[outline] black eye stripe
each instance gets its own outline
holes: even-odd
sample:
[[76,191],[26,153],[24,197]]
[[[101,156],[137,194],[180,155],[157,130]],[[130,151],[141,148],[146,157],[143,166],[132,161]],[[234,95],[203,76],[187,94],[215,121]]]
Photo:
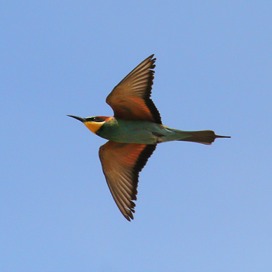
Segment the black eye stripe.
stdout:
[[85,119],[87,120],[85,121],[99,122],[104,122],[104,119],[97,117],[90,117]]
[[98,117],[94,117],[94,121],[97,122],[103,122],[104,120],[103,119]]

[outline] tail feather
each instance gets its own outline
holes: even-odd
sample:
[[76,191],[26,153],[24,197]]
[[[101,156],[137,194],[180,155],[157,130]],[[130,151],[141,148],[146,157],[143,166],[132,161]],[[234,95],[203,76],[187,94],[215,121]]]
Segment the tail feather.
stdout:
[[183,137],[185,138],[180,139],[180,141],[187,141],[200,143],[205,144],[211,144],[217,138],[230,138],[230,136],[223,136],[217,135],[213,132],[215,131],[207,130],[203,130],[205,131],[196,131],[188,132],[188,137]]

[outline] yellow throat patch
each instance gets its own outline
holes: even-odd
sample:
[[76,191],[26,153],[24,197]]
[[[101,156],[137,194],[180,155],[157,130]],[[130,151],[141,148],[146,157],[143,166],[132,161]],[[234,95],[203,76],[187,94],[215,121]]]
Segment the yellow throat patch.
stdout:
[[101,122],[89,121],[90,122],[86,121],[88,122],[84,122],[84,125],[91,131],[96,134],[97,131],[103,126],[105,122]]

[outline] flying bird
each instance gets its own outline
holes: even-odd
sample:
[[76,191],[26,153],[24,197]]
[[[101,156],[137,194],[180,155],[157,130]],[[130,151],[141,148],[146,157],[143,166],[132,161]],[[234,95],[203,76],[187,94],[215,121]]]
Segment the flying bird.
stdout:
[[162,124],[161,117],[159,112],[150,97],[154,76],[155,61],[157,61],[153,54],[143,61],[124,78],[112,91],[105,100],[110,105],[114,112],[114,116],[110,117],[106,116],[96,116],[84,118],[72,115],[67,115],[80,121],[91,131],[97,135],[108,140],[108,142],[100,147],[99,152],[99,156],[107,183],[113,197],[118,207],[125,218],[129,221],[133,218],[133,214],[135,211],[135,205],[139,173],[143,168],[155,149],[157,144],[169,141],[186,141],[206,144],[210,144],[217,138],[231,138],[228,136],[222,136],[216,135],[212,130],[194,131],[184,131],[167,127]]

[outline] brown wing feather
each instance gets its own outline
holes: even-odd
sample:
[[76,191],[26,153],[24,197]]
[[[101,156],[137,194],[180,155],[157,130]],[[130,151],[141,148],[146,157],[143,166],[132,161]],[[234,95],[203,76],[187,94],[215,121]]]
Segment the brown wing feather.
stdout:
[[150,98],[154,75],[155,61],[154,55],[151,55],[142,62],[125,77],[112,91],[107,97],[106,102],[111,106],[114,111],[114,116],[118,118],[129,120],[144,120],[154,122],[161,124],[161,118],[159,113],[156,107],[153,102]]
[[130,221],[133,217],[135,204],[132,200],[136,200],[138,180],[139,173],[145,165],[148,159],[156,148],[156,145],[132,144],[126,144],[109,141],[100,147],[99,154],[104,174],[111,193],[119,209],[126,219]]

